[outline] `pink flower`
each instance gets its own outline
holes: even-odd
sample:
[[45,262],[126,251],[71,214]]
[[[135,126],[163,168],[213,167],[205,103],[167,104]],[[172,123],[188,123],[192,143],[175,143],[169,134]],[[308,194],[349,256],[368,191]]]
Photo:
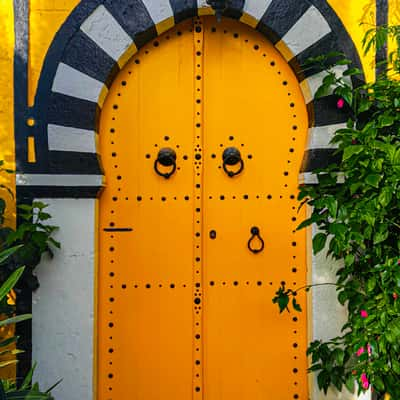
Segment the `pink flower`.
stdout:
[[366,348],[369,356],[371,356],[372,352],[372,348],[369,343],[366,345]]
[[397,300],[398,296],[398,294],[397,293],[393,293],[393,295],[392,295],[394,300]]
[[342,109],[343,108],[345,103],[343,98],[340,98],[337,102],[337,107],[338,109]]
[[358,143],[357,140],[358,139],[352,139],[351,143],[354,145]]
[[362,318],[367,318],[368,316],[368,314],[366,310],[361,310],[360,314]]
[[364,389],[368,389],[369,387],[369,382],[366,374],[364,373],[362,373],[361,378],[362,386]]
[[400,258],[397,262],[398,265],[400,265]]
[[360,347],[357,351],[356,354],[358,357],[362,355],[363,354],[365,350],[364,351],[364,347]]

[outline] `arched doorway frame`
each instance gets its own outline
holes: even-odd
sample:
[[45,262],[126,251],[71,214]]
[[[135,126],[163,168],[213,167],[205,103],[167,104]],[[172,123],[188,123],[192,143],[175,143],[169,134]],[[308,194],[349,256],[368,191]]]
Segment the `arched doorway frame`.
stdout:
[[[111,83],[116,75],[131,57],[146,43],[185,19],[198,15],[213,14],[213,10],[202,0],[129,0],[125,1],[97,0],[84,0],[74,10],[58,32],[47,54],[40,78],[32,115],[37,122],[32,133],[36,140],[37,160],[35,164],[26,163],[23,155],[17,155],[21,172],[17,177],[17,185],[25,192],[47,193],[52,197],[55,191],[68,197],[96,197],[103,184],[101,165],[96,148],[96,140],[98,117]],[[303,70],[301,66],[307,58],[335,50],[342,50],[356,65],[360,65],[355,46],[334,12],[323,1],[299,0],[289,0],[284,2],[276,0],[233,0],[224,16],[239,20],[260,32],[271,41],[293,69],[302,89],[309,113],[310,126],[308,144],[304,157],[301,180],[310,184],[310,171],[331,162],[335,150],[329,142],[333,132],[347,121],[347,116],[335,107],[335,97],[330,95],[313,101],[313,95],[323,79],[323,73],[317,69]],[[346,67],[338,68],[338,73],[343,72]]]

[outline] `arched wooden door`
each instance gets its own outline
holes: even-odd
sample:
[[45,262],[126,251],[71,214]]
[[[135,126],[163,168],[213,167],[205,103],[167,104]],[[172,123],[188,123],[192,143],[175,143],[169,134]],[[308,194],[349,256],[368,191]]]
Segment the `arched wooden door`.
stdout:
[[193,399],[224,400],[307,399],[306,360],[306,307],[304,294],[299,294],[298,299],[304,310],[301,314],[280,314],[271,300],[282,279],[295,288],[306,283],[305,233],[296,233],[295,228],[304,215],[297,213],[297,179],[305,143],[308,124],[305,104],[295,75],[274,47],[256,32],[234,21],[224,20],[218,24],[212,16],[185,22],[141,49],[114,81],[102,111],[100,125],[100,150],[106,177],[106,187],[100,199],[98,305],[98,398],[102,400],[186,400]]

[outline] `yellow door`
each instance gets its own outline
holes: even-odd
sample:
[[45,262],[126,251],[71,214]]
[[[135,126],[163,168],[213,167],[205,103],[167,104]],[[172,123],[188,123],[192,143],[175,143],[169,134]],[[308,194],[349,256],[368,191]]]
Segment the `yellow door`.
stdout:
[[258,33],[234,21],[224,20],[219,25],[212,16],[185,22],[142,48],[115,80],[102,111],[100,125],[100,150],[106,177],[106,187],[100,199],[100,227],[98,297],[98,400],[187,400],[191,399],[224,400],[307,399],[306,360],[306,307],[304,294],[297,295],[304,313],[279,315],[271,300],[281,281],[300,288],[306,281],[305,234],[295,232],[295,228],[304,215],[297,213],[297,178],[305,143],[308,124],[305,104],[294,73],[272,45]]

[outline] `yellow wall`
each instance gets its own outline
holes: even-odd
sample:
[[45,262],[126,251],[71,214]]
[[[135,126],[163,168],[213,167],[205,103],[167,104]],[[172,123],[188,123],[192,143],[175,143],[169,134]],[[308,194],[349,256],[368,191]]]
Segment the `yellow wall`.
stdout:
[[29,29],[30,40],[29,47],[29,59],[28,80],[29,84],[28,99],[29,105],[32,106],[34,102],[34,97],[36,90],[41,68],[48,49],[57,31],[75,6],[78,4],[80,0],[30,0]]
[[[341,20],[356,46],[361,58],[367,81],[374,81],[375,71],[374,64],[375,62],[374,51],[364,57],[361,43],[366,31],[375,25],[375,17],[376,13],[375,0],[360,0],[354,1],[332,0],[328,0],[328,2],[335,11]],[[391,0],[393,3],[398,0]]]
[[[0,159],[5,161],[4,168],[15,169],[14,158],[14,125],[13,88],[13,66],[14,30],[12,1],[8,0],[0,0],[0,82]],[[12,197],[7,191],[2,190],[0,195],[8,200],[8,205],[6,217],[6,224],[13,227],[15,219],[15,209]],[[8,187],[15,193],[15,185],[13,175],[6,173],[0,173],[0,182]]]

